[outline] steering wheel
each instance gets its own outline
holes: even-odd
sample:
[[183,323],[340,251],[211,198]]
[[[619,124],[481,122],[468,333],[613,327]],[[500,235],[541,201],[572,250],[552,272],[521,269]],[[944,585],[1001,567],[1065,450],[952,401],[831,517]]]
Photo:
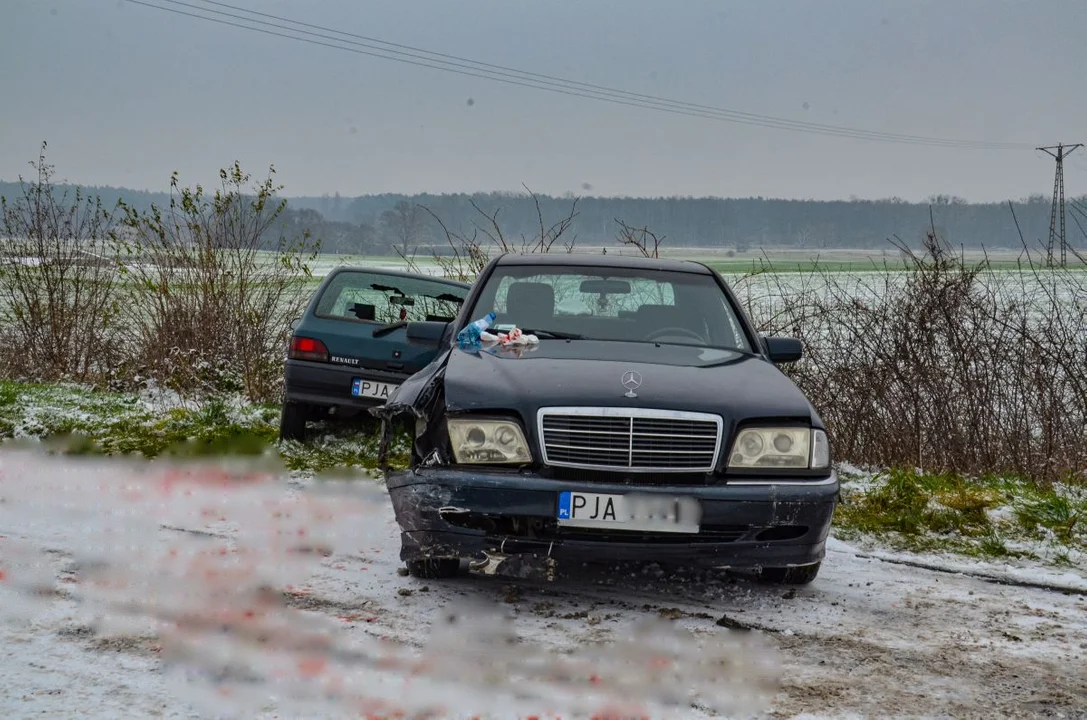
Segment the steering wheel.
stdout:
[[702,336],[690,329],[679,327],[667,327],[660,328],[651,332],[645,336],[645,341],[654,341],[659,337],[669,337],[680,336],[695,340],[701,343],[706,342]]

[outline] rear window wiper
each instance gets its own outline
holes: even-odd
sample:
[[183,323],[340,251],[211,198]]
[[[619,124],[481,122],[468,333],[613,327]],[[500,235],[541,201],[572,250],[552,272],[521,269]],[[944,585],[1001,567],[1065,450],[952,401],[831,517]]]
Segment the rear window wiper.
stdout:
[[542,338],[561,339],[567,339],[571,340],[576,339],[581,339],[584,337],[579,334],[550,330],[541,330],[537,329],[531,330],[522,329],[522,332],[526,334],[532,334]]
[[400,328],[406,327],[409,323],[406,321],[397,321],[375,329],[372,333],[372,337],[381,337],[390,333]]

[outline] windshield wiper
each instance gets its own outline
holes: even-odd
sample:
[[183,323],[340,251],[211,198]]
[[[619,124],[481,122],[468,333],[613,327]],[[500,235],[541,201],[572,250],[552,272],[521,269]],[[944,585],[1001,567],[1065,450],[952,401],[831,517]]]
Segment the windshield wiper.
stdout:
[[408,326],[408,321],[397,321],[383,326],[374,330],[371,335],[374,337],[381,337],[390,333],[397,329]]
[[460,304],[464,302],[464,298],[448,293],[444,293],[437,295],[422,295],[425,297],[435,299],[441,301],[452,302]]
[[530,330],[522,329],[523,334],[532,334],[542,338],[561,339],[566,339],[570,340],[583,338],[583,336],[578,334],[564,332],[551,330]]
[[390,292],[394,293],[398,295],[406,295],[400,289],[394,286],[383,285],[376,283],[371,284],[371,289],[372,289],[384,292]]

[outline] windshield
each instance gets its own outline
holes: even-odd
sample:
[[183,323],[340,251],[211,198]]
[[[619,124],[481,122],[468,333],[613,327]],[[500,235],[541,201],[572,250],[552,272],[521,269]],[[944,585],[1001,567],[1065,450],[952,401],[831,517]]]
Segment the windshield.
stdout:
[[326,318],[385,323],[428,320],[452,321],[458,313],[467,291],[462,287],[437,280],[429,280],[423,277],[409,277],[361,271],[344,271],[337,274],[323,290],[316,306],[316,315]]
[[549,266],[498,266],[484,286],[470,318],[480,317],[493,310],[496,314],[496,326],[511,325],[546,336],[550,331],[561,337],[597,340],[678,344],[750,351],[750,345],[729,299],[711,275],[643,269]]

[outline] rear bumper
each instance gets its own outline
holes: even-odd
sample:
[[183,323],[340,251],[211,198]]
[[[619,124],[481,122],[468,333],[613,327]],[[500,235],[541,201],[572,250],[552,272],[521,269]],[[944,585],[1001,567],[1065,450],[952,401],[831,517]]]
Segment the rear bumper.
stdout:
[[288,401],[323,407],[340,407],[367,408],[383,404],[384,400],[370,398],[356,397],[351,394],[352,381],[356,378],[396,384],[402,383],[409,375],[402,373],[350,367],[341,365],[288,359],[285,364],[285,394]]
[[[387,484],[402,533],[401,560],[412,560],[429,557],[480,558],[485,551],[550,557],[557,561],[602,562],[640,561],[673,565],[748,568],[804,565],[821,561],[838,496],[838,480],[835,474],[800,484],[697,486],[637,486],[558,481],[526,473],[477,472],[442,468],[422,468],[389,474]],[[701,530],[697,535],[623,532],[558,528],[555,523],[559,492],[567,490],[625,494],[632,491],[698,498],[702,509]]]

